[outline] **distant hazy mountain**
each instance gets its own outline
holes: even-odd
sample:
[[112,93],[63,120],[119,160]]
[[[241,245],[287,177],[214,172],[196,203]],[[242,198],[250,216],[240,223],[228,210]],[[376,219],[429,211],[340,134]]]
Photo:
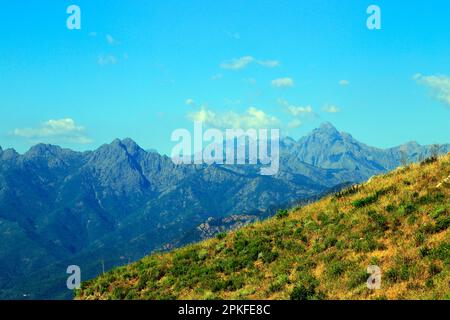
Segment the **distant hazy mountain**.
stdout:
[[435,146],[422,146],[414,142],[410,142],[404,145],[388,149],[381,149],[368,146],[354,139],[350,134],[343,132],[339,132],[329,123],[323,123],[320,128],[316,129],[310,134],[297,141],[288,138],[290,146],[287,151],[288,154],[286,158],[295,163],[301,162],[325,169],[335,169],[343,171],[341,175],[337,174],[341,180],[356,181],[361,181],[373,175],[392,170],[404,162],[415,162],[420,161],[431,155],[432,152],[445,153],[450,150],[450,144]]
[[[311,199],[341,185],[364,180],[375,174],[387,171],[399,165],[406,153],[409,162],[431,154],[430,148],[412,143],[392,149],[382,150],[361,144],[346,133],[339,133],[331,124],[327,123],[298,141],[285,137],[281,142],[280,172],[275,176],[259,176],[257,168],[250,166],[238,166],[174,165],[170,158],[151,151],[145,151],[130,139],[116,140],[93,151],[77,152],[50,145],[38,144],[22,155],[10,149],[0,151],[0,298],[64,298],[72,294],[65,288],[66,268],[70,264],[80,265],[84,279],[94,276],[106,269],[138,259],[152,251],[168,249],[212,235],[217,232],[272,215],[275,209]],[[449,152],[450,146],[445,144],[440,151]]]

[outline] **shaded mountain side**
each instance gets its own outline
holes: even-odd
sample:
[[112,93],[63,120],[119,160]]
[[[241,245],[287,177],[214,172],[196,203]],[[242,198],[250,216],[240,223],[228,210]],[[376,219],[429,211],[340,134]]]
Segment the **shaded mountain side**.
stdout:
[[[76,299],[288,299],[296,300],[343,299],[450,299],[450,154],[439,158],[430,158],[421,163],[401,167],[387,174],[373,177],[366,183],[348,188],[308,205],[278,212],[276,216],[265,221],[254,223],[227,234],[220,233],[214,238],[174,250],[168,253],[157,253],[124,267],[117,268],[92,280],[84,282],[76,294]],[[369,283],[379,285],[378,289],[368,288],[368,266],[380,270],[380,278]]]
[[[60,276],[65,277],[64,263],[84,265],[84,274],[90,277],[98,274],[98,266],[103,259],[106,269],[138,259],[156,250],[165,250],[203,239],[205,235],[236,227],[247,216],[263,219],[269,217],[279,208],[285,208],[315,198],[333,188],[362,181],[401,162],[402,156],[393,149],[383,150],[372,148],[350,139],[348,134],[340,133],[329,124],[325,124],[308,136],[298,141],[285,137],[280,143],[280,170],[276,176],[259,176],[259,166],[238,165],[234,166],[175,165],[170,158],[141,148],[132,139],[116,140],[93,151],[77,152],[52,145],[38,144],[22,155],[11,149],[0,151],[0,298],[46,298],[65,296],[71,293],[64,289],[49,295],[50,289],[56,287]],[[414,145],[415,153],[426,154],[432,153],[430,147]],[[209,231],[199,232],[198,227],[210,220],[214,226]],[[225,221],[231,216],[244,216],[235,223]],[[35,283],[42,283],[38,291]],[[441,151],[450,149],[443,145]]]

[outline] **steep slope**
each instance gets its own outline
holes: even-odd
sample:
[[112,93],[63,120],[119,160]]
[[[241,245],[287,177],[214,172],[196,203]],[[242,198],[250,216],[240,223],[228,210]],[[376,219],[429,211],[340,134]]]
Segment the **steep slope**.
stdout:
[[[366,183],[342,191],[306,206],[293,209],[289,212],[280,211],[275,218],[247,226],[227,234],[220,234],[215,238],[163,254],[154,254],[128,266],[116,269],[93,280],[85,282],[77,293],[77,299],[209,299],[213,298],[236,299],[450,299],[450,154],[437,159],[432,157],[421,163],[399,168],[385,175],[373,177]],[[369,265],[377,265],[381,271],[381,290],[371,290],[366,287],[367,274],[366,270]]]

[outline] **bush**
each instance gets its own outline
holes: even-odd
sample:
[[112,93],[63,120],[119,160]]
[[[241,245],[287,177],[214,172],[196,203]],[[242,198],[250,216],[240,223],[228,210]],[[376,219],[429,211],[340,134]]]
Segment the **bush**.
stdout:
[[224,291],[235,291],[242,288],[244,284],[244,279],[240,276],[232,276],[228,279],[222,280],[217,280],[212,283],[211,288],[213,292]]
[[324,225],[328,225],[329,223],[329,219],[328,215],[322,212],[320,212],[317,217],[317,218],[320,222],[322,226]]
[[[229,255],[229,259],[233,260],[232,270],[237,270],[252,265],[252,263],[258,259],[262,259],[265,263],[269,263],[273,261],[278,257],[278,253],[272,250],[273,245],[271,238],[262,236],[254,236],[245,237],[241,234],[240,238],[238,234],[237,234],[234,241],[234,246],[232,251]],[[232,271],[229,269],[231,265],[226,266],[228,271]]]
[[406,203],[408,204],[403,204],[399,207],[398,211],[400,215],[405,216],[409,215],[416,211],[416,207],[411,203]]
[[295,287],[290,295],[290,300],[311,300],[314,298],[315,294],[315,287],[308,287],[301,284]]
[[221,240],[222,240],[226,237],[226,233],[225,232],[221,232],[217,234],[216,235],[216,239]]
[[416,233],[414,237],[415,243],[417,245],[421,245],[425,242],[426,238],[423,232],[420,231]]
[[410,225],[414,225],[418,220],[418,216],[414,214],[413,214],[409,216],[407,220],[407,223]]
[[337,200],[338,199],[352,195],[360,191],[361,187],[358,185],[354,185],[352,186],[347,188],[334,194],[334,196]]
[[140,276],[136,287],[138,291],[145,289],[147,285],[147,283],[150,279],[149,275],[146,273],[145,273]]
[[263,250],[265,251],[260,252],[258,256],[258,258],[261,258],[264,263],[270,263],[277,259],[279,255],[276,251],[267,250]]
[[430,255],[431,251],[429,248],[425,247],[421,247],[420,249],[419,247],[419,256],[422,258],[424,258]]
[[436,219],[436,224],[434,228],[434,232],[440,232],[444,230],[449,228],[450,224],[450,215],[446,216],[440,216],[440,217]]
[[308,241],[307,236],[304,234],[303,229],[302,227],[298,228],[294,231],[294,236],[298,237],[303,243],[307,243]]
[[425,234],[430,234],[434,233],[435,229],[436,228],[432,225],[434,224],[428,223],[426,223],[419,228],[419,232],[421,232]]
[[128,292],[125,298],[125,300],[136,300],[138,297],[137,293],[134,291],[132,290]]
[[386,231],[388,228],[387,220],[383,215],[379,214],[375,211],[372,210],[368,212],[368,214],[371,220],[376,224],[377,228],[381,229],[382,231]]
[[430,217],[434,219],[437,219],[442,216],[446,214],[447,211],[445,207],[439,207],[430,214]]
[[275,216],[279,219],[285,218],[289,216],[289,214],[288,210],[283,209],[279,209],[276,213]]
[[385,209],[386,209],[387,212],[391,213],[395,211],[396,210],[396,206],[394,204],[391,204],[387,205]]
[[434,163],[438,161],[438,157],[436,156],[433,156],[429,157],[422,161],[420,164],[422,166],[428,165]]
[[346,267],[343,261],[333,261],[328,267],[327,272],[330,276],[334,277],[338,277],[344,274]]
[[324,244],[325,248],[329,248],[334,246],[336,245],[338,241],[337,238],[336,238],[332,236],[329,236],[325,239]]
[[201,260],[207,259],[206,258],[208,255],[208,250],[206,249],[201,249],[202,250],[199,250],[198,254],[198,258]]
[[320,300],[324,299],[324,295],[316,290],[319,283],[313,276],[307,275],[303,276],[300,283],[296,285],[290,295],[290,300]]
[[124,287],[118,286],[119,287],[115,287],[112,293],[112,299],[117,300],[122,300],[127,296],[128,292]]
[[445,263],[450,264],[450,242],[446,242],[448,243],[443,243],[441,244],[436,248],[430,250],[429,253],[430,256],[436,259],[442,260]]
[[302,277],[301,275],[306,272],[317,267],[317,263],[315,261],[311,260],[306,260],[302,259],[296,269],[300,274],[299,278],[303,278]]
[[279,275],[274,282],[270,284],[269,288],[269,292],[276,292],[281,290],[288,281],[288,276],[286,275]]
[[394,186],[389,186],[391,187],[384,188],[377,191],[376,191],[375,195],[378,197],[386,195],[391,192],[393,192],[397,190],[398,189]]
[[446,198],[446,197],[443,193],[437,192],[438,193],[431,194],[427,194],[423,196],[420,197],[417,201],[417,203],[421,205],[430,204],[439,203],[445,200]]
[[357,200],[352,202],[353,206],[357,208],[361,208],[376,202],[380,196],[384,196],[390,192],[395,190],[395,187],[390,187],[382,189],[381,189],[377,191],[373,194],[364,198]]
[[439,274],[442,270],[439,266],[433,263],[431,263],[428,269],[428,274],[429,272],[430,276],[433,276]]
[[395,283],[396,282],[400,279],[400,275],[398,270],[394,268],[390,268],[385,274],[385,276],[387,280]]
[[353,243],[352,244],[352,248],[357,252],[370,252],[378,249],[379,250],[386,248],[383,244],[376,241],[371,234],[366,234],[366,235],[363,240],[359,239],[354,239]]
[[367,270],[358,270],[360,271],[350,273],[350,277],[348,283],[349,288],[352,289],[353,289],[363,284],[365,284],[369,276],[366,271]]
[[404,264],[403,264],[400,269],[399,275],[401,280],[405,281],[409,279],[410,275],[410,273],[408,265]]
[[357,208],[361,208],[371,204],[377,201],[378,197],[376,195],[372,195],[361,199],[356,200],[352,202],[352,205]]

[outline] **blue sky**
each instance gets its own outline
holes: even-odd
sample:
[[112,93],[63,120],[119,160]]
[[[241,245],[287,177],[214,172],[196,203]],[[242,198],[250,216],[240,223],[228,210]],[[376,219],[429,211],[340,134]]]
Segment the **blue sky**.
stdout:
[[[299,138],[325,121],[330,121],[340,130],[348,132],[362,142],[379,147],[390,147],[414,140],[422,144],[450,142],[450,3],[446,1],[357,1],[353,0],[327,1],[267,1],[261,0],[229,1],[169,0],[136,1],[77,0],[69,1],[18,1],[1,2],[0,19],[0,145],[4,148],[13,147],[21,153],[37,142],[53,143],[79,150],[92,149],[115,138],[131,137],[143,147],[169,153],[174,143],[170,141],[171,132],[178,128],[192,128],[192,119],[200,119],[210,126],[221,127],[242,126],[279,127],[283,135]],[[381,7],[382,30],[369,30],[366,26],[367,8],[371,3]],[[76,3],[81,9],[81,30],[68,30],[66,7]]]

